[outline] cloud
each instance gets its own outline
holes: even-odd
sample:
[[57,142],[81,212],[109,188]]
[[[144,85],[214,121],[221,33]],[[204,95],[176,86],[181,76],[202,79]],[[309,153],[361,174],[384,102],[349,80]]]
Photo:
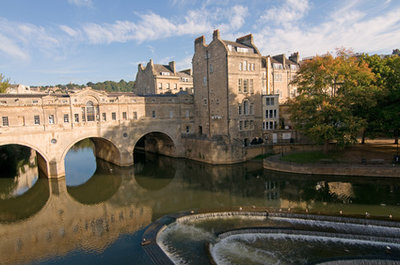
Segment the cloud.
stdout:
[[266,26],[254,34],[256,42],[263,54],[273,54],[284,53],[288,51],[300,51],[302,56],[309,56],[317,54],[322,54],[333,50],[338,47],[352,48],[357,52],[373,52],[392,49],[393,47],[397,47],[400,42],[400,8],[394,8],[374,13],[370,11],[364,11],[359,7],[360,1],[351,1],[346,5],[337,10],[333,10],[325,19],[322,23],[309,25],[303,25],[304,21],[293,21],[290,23],[282,23],[274,28]]
[[68,0],[68,3],[79,7],[93,7],[93,3],[92,0]]
[[10,56],[19,60],[28,60],[30,57],[30,51],[33,49],[37,50],[46,55],[53,56],[56,48],[60,46],[60,39],[51,35],[45,28],[28,23],[22,23],[14,22],[1,18],[0,19],[0,25],[1,39],[0,44],[2,52]]
[[105,24],[89,23],[83,26],[82,30],[86,35],[87,39],[92,43],[96,44],[118,42],[125,42],[133,40],[140,42],[155,40],[176,36],[191,35],[193,36],[210,32],[213,28],[217,27],[227,33],[238,30],[244,25],[248,11],[247,7],[237,5],[227,9],[221,9],[209,10],[203,9],[187,11],[187,15],[182,18],[180,22],[174,22],[180,19],[170,19],[151,12],[144,14],[136,14],[139,18],[137,22],[127,21],[117,21],[111,24]]
[[71,37],[77,37],[81,35],[81,34],[80,30],[76,30],[71,28],[71,27],[64,25],[59,25],[60,29],[66,33]]
[[27,61],[29,59],[29,55],[28,54],[25,50],[24,52],[23,49],[13,41],[6,37],[1,34],[0,35],[0,51],[8,55],[8,56],[16,58],[23,61]]
[[264,15],[262,15],[258,21],[271,22],[277,25],[286,25],[293,22],[302,19],[309,9],[309,4],[308,0],[286,0],[282,6],[278,7],[274,7],[266,10]]

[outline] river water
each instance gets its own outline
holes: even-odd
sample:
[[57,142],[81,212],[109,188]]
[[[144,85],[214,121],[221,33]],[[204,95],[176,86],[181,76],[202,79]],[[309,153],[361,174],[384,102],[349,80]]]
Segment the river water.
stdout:
[[147,154],[135,157],[135,166],[127,168],[120,168],[95,158],[93,154],[93,145],[89,142],[85,142],[69,151],[66,158],[66,177],[58,180],[50,180],[38,178],[37,170],[32,159],[27,159],[25,167],[18,164],[16,176],[0,177],[0,264],[150,264],[140,244],[145,227],[162,216],[178,212],[198,209],[203,210],[228,209],[234,207],[263,207],[291,212],[364,217],[391,220],[400,220],[400,184],[397,179],[356,177],[310,176],[281,173],[263,170],[261,160],[227,166],[214,166],[182,159],[175,159]]

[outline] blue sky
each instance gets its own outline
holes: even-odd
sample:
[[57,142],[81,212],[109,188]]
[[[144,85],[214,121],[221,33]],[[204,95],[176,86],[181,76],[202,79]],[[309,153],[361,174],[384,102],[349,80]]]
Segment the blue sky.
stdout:
[[98,0],[2,0],[0,12],[0,72],[13,82],[28,85],[46,85],[65,84],[71,82],[83,84],[108,80],[118,81],[122,79],[130,81],[135,79],[138,63],[147,63],[151,57],[157,63],[165,64],[172,60],[176,61],[179,70],[191,67],[194,38],[205,34],[207,43],[210,42],[213,30],[218,28],[223,39],[232,40],[252,32],[256,44],[263,55],[288,54],[299,50],[301,58],[325,53],[339,47],[352,48],[355,52],[382,53],[391,53],[393,49],[400,48],[400,0],[394,0],[254,0],[202,0],[166,0],[162,1]]

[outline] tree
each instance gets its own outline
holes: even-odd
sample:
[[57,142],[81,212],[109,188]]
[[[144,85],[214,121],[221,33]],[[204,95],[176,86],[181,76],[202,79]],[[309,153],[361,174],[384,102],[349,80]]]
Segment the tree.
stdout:
[[382,109],[384,120],[384,128],[386,132],[392,133],[395,139],[395,144],[398,144],[399,133],[400,129],[400,66],[400,56],[393,56],[388,58],[386,62],[388,67],[390,68],[390,72],[387,78],[386,87],[386,95],[382,103]]
[[366,127],[367,121],[363,116],[355,114],[361,113],[371,106],[376,104],[376,95],[378,90],[374,84],[375,77],[371,70],[365,62],[356,58],[350,51],[344,50],[338,50],[336,58],[329,54],[322,56],[317,56],[303,63],[295,79],[292,83],[297,86],[299,93],[297,97],[290,102],[289,111],[296,128],[303,132],[319,143],[324,144],[324,151],[327,152],[329,142],[334,139],[338,144],[343,146],[347,144],[356,142],[358,134],[362,128]]
[[0,75],[0,93],[6,93],[7,88],[10,86],[9,81],[9,79],[5,79],[5,78],[1,73]]

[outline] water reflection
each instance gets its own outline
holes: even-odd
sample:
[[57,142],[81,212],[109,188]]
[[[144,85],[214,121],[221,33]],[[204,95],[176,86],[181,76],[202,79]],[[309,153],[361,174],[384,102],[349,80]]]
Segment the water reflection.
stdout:
[[36,152],[27,147],[15,145],[0,146],[0,199],[5,199],[15,197],[21,195],[33,186],[36,182],[38,178],[38,168],[36,162]]
[[[164,215],[190,209],[223,209],[239,206],[269,207],[276,209],[284,208],[304,212],[339,215],[340,211],[345,215],[364,215],[366,211],[372,216],[386,217],[392,215],[392,219],[400,219],[400,185],[395,179],[351,178],[323,176],[307,176],[291,174],[285,174],[263,170],[260,162],[251,162],[243,164],[213,166],[188,160],[146,155],[142,160],[135,158],[136,166],[128,168],[120,168],[103,161],[94,159],[92,147],[84,146],[68,152],[66,164],[66,178],[55,181],[40,178],[36,184],[21,196],[11,199],[0,200],[0,220],[8,222],[0,225],[0,237],[9,239],[0,241],[0,260],[6,264],[32,262],[45,264],[58,262],[67,264],[77,260],[89,260],[88,264],[107,260],[115,263],[130,262],[138,264],[146,264],[145,255],[139,246],[142,229],[156,219]],[[10,190],[10,186],[4,185],[3,189]],[[130,249],[125,249],[129,241]]]

